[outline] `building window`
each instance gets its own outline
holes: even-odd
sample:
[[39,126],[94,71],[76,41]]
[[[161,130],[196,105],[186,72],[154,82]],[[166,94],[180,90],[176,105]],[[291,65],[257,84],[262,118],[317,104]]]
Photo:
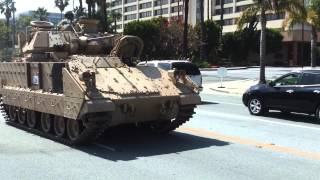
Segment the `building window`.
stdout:
[[122,0],[116,0],[112,2],[111,5],[113,7],[117,6],[122,5]]
[[125,4],[130,3],[136,2],[138,0],[125,0]]
[[146,2],[148,3],[143,3],[139,5],[140,10],[141,9],[144,9],[152,7],[152,2]]
[[126,15],[124,16],[124,20],[133,20],[137,19],[137,14],[129,14],[131,15]]
[[162,12],[161,14],[161,9],[155,10],[154,13],[155,16],[160,15],[168,14],[168,8],[164,8],[163,10],[162,8]]
[[122,8],[117,8],[119,9],[114,9],[113,11],[114,13],[118,13],[122,14]]
[[122,24],[118,24],[116,27],[116,29],[122,29]]
[[[226,4],[233,3],[233,0],[223,0],[223,3]],[[222,0],[216,0],[216,5],[220,5],[220,1]]]
[[[223,22],[224,27],[226,25],[233,25],[234,24],[234,20],[232,19],[224,19]],[[220,21],[217,21],[218,25]]]
[[182,0],[171,0],[171,3],[175,3],[179,1],[182,2]]
[[164,5],[168,4],[168,0],[155,0],[154,3],[155,8],[157,6]]
[[129,6],[124,8],[124,11],[127,12],[135,11],[137,8],[137,6],[135,5],[131,6]]
[[[178,11],[178,6],[174,6],[176,7],[171,7],[171,13],[179,12]],[[179,11],[181,12],[183,8],[183,6],[179,6]]]
[[[233,8],[231,7],[229,8],[224,8],[224,14],[232,14],[233,12]],[[218,9],[215,11],[215,15],[220,15],[221,13],[221,9]]]
[[267,14],[266,17],[267,21],[269,21],[283,19],[285,18],[285,13],[279,13],[275,14]]
[[139,14],[139,18],[144,18],[152,16],[152,11],[148,11],[146,12],[142,12]]
[[237,6],[236,8],[236,12],[241,12],[245,10],[249,7],[251,6],[249,5],[243,5],[241,6]]

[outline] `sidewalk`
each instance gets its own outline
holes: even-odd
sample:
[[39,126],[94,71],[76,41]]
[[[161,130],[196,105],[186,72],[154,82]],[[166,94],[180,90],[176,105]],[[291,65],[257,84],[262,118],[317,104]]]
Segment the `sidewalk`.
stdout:
[[203,84],[203,88],[204,86],[203,93],[211,94],[214,94],[219,93],[232,95],[237,96],[242,96],[242,95],[249,87],[258,83],[258,81],[256,80],[234,80],[236,81],[231,81],[223,82],[222,85],[225,88],[218,88],[221,86],[220,82],[214,83]]
[[[259,68],[259,66],[250,66],[248,67],[226,67],[227,70],[239,70],[253,68]],[[200,68],[200,71],[216,71],[220,68],[219,67],[216,67],[212,68]]]

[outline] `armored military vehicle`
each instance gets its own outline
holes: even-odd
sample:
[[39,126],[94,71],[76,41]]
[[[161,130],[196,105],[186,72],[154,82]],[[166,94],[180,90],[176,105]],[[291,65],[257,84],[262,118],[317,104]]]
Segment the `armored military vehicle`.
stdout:
[[197,86],[186,76],[184,71],[173,70],[169,72],[153,67],[134,67],[134,61],[138,60],[144,44],[140,38],[132,36],[121,36],[97,32],[97,21],[83,19],[75,25],[65,26],[56,31],[50,22],[33,21],[25,39],[21,41],[23,56],[10,62],[0,63],[0,89],[2,110],[5,115],[8,124],[55,140],[70,145],[90,142],[108,128],[124,124],[135,124],[156,133],[163,133],[172,131],[191,118],[194,113],[194,109],[200,102]]

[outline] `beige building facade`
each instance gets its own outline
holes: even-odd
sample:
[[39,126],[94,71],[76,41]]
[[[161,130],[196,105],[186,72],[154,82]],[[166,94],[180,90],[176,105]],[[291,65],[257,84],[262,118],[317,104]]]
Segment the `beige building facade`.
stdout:
[[[170,20],[184,19],[184,0],[108,0],[112,5],[112,10],[123,15],[117,22],[117,31],[122,32],[124,27],[128,22],[136,20],[145,20],[160,16],[168,18]],[[306,25],[296,25],[291,29],[283,28],[283,22],[286,16],[285,12],[276,14],[272,13],[267,13],[267,28],[280,29],[284,37],[283,41],[284,45],[283,51],[281,57],[281,61],[286,61],[282,64],[295,65],[299,65],[309,61],[309,50],[308,46],[310,41],[310,35],[311,29]],[[242,12],[254,2],[251,0],[204,0],[204,16],[205,20],[211,19],[220,23],[221,12],[223,12],[223,33],[232,32],[237,30],[236,20],[240,17]],[[189,18],[188,23],[194,25],[200,21],[200,11],[199,0],[189,0]],[[302,0],[306,5],[309,0]],[[223,11],[221,9],[221,4],[223,1]],[[274,57],[270,57],[270,59],[275,59]],[[320,33],[318,37],[320,38]]]

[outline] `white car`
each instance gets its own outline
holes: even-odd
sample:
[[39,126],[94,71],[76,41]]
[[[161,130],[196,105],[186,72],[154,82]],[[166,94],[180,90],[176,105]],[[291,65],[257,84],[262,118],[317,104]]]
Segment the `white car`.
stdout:
[[166,70],[170,70],[175,69],[180,70],[184,70],[189,78],[202,89],[202,76],[198,67],[194,64],[189,61],[183,60],[155,60],[151,61],[145,61],[138,63],[138,66],[148,66],[157,67]]

